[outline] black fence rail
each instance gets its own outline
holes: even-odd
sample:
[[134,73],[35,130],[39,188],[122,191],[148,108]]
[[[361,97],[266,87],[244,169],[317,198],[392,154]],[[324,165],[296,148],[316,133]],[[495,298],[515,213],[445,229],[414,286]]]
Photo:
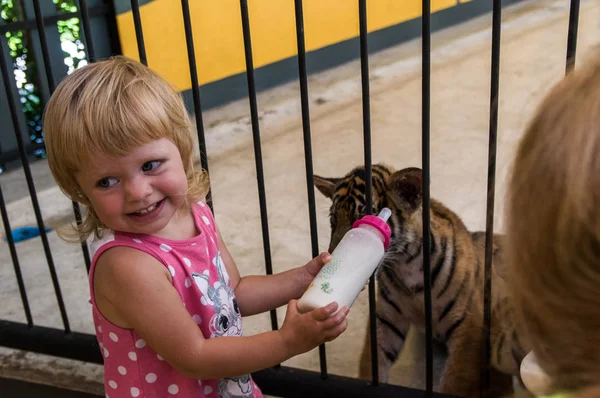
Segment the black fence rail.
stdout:
[[[0,67],[18,147],[18,153],[25,175],[63,323],[63,330],[34,325],[1,187],[0,189],[0,210],[27,323],[0,320],[0,345],[8,347],[100,364],[103,360],[95,336],[71,331],[47,237],[29,165],[28,148],[22,137],[23,126],[20,117],[15,82],[9,70],[6,54],[6,40],[0,40]],[[426,308],[426,391],[380,383],[378,379],[377,340],[375,330],[375,284],[373,276],[369,282],[369,301],[372,360],[372,377],[370,381],[337,376],[328,373],[325,345],[319,346],[320,372],[278,366],[258,372],[253,376],[266,394],[290,397],[365,397],[369,396],[392,397],[443,396],[433,393],[433,343],[430,250],[424,250],[424,291]],[[492,51],[487,192],[484,309],[484,348],[482,352],[482,396],[489,386],[491,278],[491,246],[493,232],[497,134],[502,0],[493,0],[492,23]],[[261,220],[266,274],[272,274],[271,254],[255,80],[251,36],[247,0],[240,0],[247,78]],[[421,21],[422,33],[422,98],[423,248],[430,248],[430,155],[431,23],[430,0],[423,0]],[[302,0],[295,0],[296,32],[306,175],[312,252],[312,257],[318,256],[318,242],[311,141],[310,117]],[[367,180],[367,210],[370,215],[373,209],[372,194],[371,134],[367,8],[367,0],[356,0],[359,13],[362,99],[364,142],[364,158]],[[206,171],[209,167],[207,156],[190,13],[188,0],[181,1],[195,112],[202,166]],[[19,22],[10,27],[0,25],[0,33],[13,28],[32,28],[37,27],[43,56],[43,63],[50,93],[54,90],[56,83],[49,55],[44,26],[58,21],[57,16],[43,17],[39,0],[33,0],[36,20]],[[90,28],[90,16],[112,11],[105,5],[89,8],[86,0],[79,0],[79,11],[74,14],[82,18],[88,59],[91,63],[98,58]],[[574,68],[580,0],[571,0],[566,63],[567,72]],[[142,62],[147,63],[138,0],[131,0],[139,55]],[[270,313],[272,329],[278,328],[277,315],[274,310]],[[89,272],[89,254],[84,244],[82,250]],[[73,202],[74,213],[79,223],[81,219],[79,207]]]

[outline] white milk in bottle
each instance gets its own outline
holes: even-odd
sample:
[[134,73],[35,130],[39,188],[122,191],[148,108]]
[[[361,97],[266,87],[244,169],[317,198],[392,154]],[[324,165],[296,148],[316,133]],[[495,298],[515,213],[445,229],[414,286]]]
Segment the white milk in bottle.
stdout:
[[389,246],[391,231],[386,223],[392,212],[387,208],[383,208],[378,216],[368,215],[355,222],[352,229],[346,233],[332,254],[332,260],[321,269],[298,302],[298,309],[302,314],[336,301],[339,305],[338,310],[345,306],[351,307],[355,300],[383,257],[385,249]]

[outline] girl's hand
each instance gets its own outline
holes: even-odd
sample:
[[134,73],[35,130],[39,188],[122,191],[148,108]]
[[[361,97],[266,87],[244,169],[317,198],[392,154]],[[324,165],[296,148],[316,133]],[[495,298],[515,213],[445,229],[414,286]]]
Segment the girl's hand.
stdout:
[[303,291],[307,288],[324,265],[331,261],[332,258],[330,254],[326,252],[324,252],[319,255],[306,264],[305,264],[303,268],[305,272],[303,274]]
[[297,300],[291,300],[288,304],[286,316],[280,331],[291,357],[308,351],[325,342],[328,342],[333,340],[346,330],[348,323],[347,316],[349,312],[349,307],[344,307],[334,314],[338,307],[338,304],[334,302],[324,307],[319,308],[305,314],[299,314],[297,307]]

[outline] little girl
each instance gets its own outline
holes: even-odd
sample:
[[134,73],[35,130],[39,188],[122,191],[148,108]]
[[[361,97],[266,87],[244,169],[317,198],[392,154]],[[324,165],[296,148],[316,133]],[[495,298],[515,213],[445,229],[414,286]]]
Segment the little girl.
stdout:
[[510,287],[519,321],[541,368],[551,381],[545,393],[556,398],[577,397],[600,397],[600,56],[577,69],[554,87],[542,103],[530,124],[519,146],[509,187],[509,198],[507,210],[507,241]]
[[[44,119],[45,140],[50,168],[58,184],[68,197],[86,206],[88,213],[76,232],[79,239],[89,241],[93,257],[90,272],[90,288],[96,334],[104,359],[106,395],[110,397],[262,397],[261,391],[252,380],[249,373],[270,367],[337,337],[347,328],[348,307],[337,310],[336,302],[306,314],[299,314],[296,302],[330,256],[324,253],[303,266],[276,275],[240,277],[237,267],[222,239],[209,207],[201,201],[208,189],[207,178],[194,170],[194,152],[188,115],[180,97],[165,80],[140,63],[121,57],[115,57],[77,70],[63,80],[48,103]],[[243,338],[241,317],[268,311],[288,303],[287,314],[281,329]]]

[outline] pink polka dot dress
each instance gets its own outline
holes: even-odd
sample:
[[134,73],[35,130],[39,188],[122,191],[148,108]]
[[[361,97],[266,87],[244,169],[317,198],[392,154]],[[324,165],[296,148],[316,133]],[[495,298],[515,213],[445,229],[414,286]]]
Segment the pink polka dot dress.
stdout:
[[90,287],[94,321],[98,342],[104,358],[104,381],[106,396],[110,398],[140,397],[149,398],[182,397],[262,398],[262,393],[249,375],[213,380],[199,380],[186,377],[169,365],[161,356],[154,352],[134,330],[117,327],[102,316],[96,305],[93,293],[93,278],[96,262],[100,254],[111,247],[124,246],[135,248],[151,255],[161,262],[171,272],[173,285],[178,292],[185,307],[207,339],[222,336],[242,336],[242,320],[229,277],[219,251],[216,226],[211,211],[205,203],[201,202],[193,205],[194,218],[199,234],[195,237],[185,240],[170,240],[153,236],[115,232],[107,233],[101,238],[89,243],[93,256],[90,274]]

